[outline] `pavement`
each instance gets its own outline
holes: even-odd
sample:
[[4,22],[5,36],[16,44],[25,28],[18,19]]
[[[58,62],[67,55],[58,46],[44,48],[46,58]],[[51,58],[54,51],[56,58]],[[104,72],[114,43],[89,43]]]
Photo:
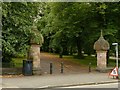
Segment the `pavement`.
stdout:
[[69,89],[67,88],[77,88],[75,89],[80,88],[93,88],[93,89],[97,88],[102,89],[100,88],[104,89],[102,88],[106,89],[113,88],[117,88],[117,90],[118,90],[118,83],[109,83],[105,84],[100,84],[88,85],[79,86],[75,86],[63,87],[59,87],[65,89],[65,88]]
[[73,74],[56,74],[58,75],[54,74],[50,75],[46,74],[48,75],[33,76],[29,76],[13,77],[9,78],[5,77],[2,77],[2,87],[5,88],[39,88],[43,89],[47,88],[60,87],[70,86],[85,85],[100,84],[109,83],[118,83],[118,79],[113,79],[113,77],[111,76],[109,77],[108,75],[110,74],[106,73],[95,72],[91,73],[87,73]]

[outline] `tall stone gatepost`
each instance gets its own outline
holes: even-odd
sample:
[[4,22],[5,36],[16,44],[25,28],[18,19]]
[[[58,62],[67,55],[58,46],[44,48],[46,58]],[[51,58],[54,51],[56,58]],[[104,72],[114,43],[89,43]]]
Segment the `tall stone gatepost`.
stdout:
[[101,35],[99,39],[94,43],[94,49],[96,50],[97,56],[97,70],[101,71],[105,71],[107,68],[107,50],[109,50],[109,44],[104,38],[102,34],[102,30],[101,33]]
[[36,75],[40,75],[41,73],[40,59],[40,48],[43,42],[43,38],[40,32],[38,31],[36,26],[33,26],[31,32],[30,46],[29,48],[28,55],[28,60],[32,60],[33,62],[33,74]]

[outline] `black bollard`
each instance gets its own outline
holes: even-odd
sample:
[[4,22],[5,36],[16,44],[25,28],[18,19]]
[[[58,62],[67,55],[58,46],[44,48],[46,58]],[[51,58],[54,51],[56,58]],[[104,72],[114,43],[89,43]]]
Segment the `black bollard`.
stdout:
[[50,63],[50,74],[52,74],[52,71],[53,67],[52,63]]
[[118,75],[117,77],[116,75],[116,79],[119,79]]
[[61,62],[61,73],[63,73],[63,62]]
[[89,72],[91,72],[91,63],[89,63]]

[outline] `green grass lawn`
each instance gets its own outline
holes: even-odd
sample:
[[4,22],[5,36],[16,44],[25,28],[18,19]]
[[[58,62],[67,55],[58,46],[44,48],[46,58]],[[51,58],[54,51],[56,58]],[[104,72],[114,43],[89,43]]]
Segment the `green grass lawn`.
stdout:
[[97,64],[96,59],[95,57],[87,56],[83,58],[85,59],[78,59],[73,57],[75,56],[64,56],[63,58],[66,60],[68,60],[74,63],[76,63],[84,66],[88,66],[90,62],[92,67],[96,67],[96,62]]

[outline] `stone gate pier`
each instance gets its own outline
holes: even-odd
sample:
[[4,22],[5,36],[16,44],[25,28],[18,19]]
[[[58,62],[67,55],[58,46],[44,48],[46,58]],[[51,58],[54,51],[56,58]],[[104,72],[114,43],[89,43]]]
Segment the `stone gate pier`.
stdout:
[[43,38],[40,32],[38,31],[36,26],[33,26],[32,29],[32,33],[30,41],[30,45],[28,53],[28,60],[32,60],[33,62],[33,74],[36,75],[40,75],[41,73],[40,59],[40,48],[43,42]]
[[101,71],[105,71],[107,68],[107,50],[109,50],[110,46],[109,48],[109,43],[105,40],[102,34],[102,30],[101,33],[101,35],[98,40],[94,43],[94,49],[96,50],[97,56],[97,70]]

